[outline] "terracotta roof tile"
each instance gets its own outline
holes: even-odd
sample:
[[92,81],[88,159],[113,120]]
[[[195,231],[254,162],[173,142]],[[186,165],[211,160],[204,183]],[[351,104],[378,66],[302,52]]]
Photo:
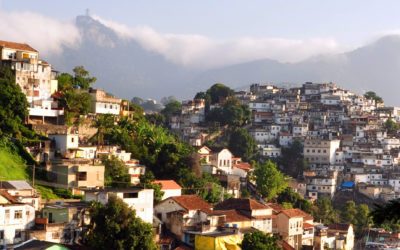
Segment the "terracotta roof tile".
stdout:
[[5,41],[0,40],[0,47],[4,47],[14,49],[28,51],[34,52],[38,52],[37,50],[33,48],[29,45],[24,43],[20,43]]
[[251,170],[252,168],[252,167],[249,163],[245,162],[240,162],[242,163],[235,164],[234,167],[247,171]]
[[312,224],[308,223],[303,223],[303,228],[305,229],[309,229],[314,227]]
[[231,198],[217,204],[214,208],[216,210],[228,210],[232,209],[241,210],[245,210],[247,211],[259,209],[268,209],[269,207],[265,205],[264,205],[257,201],[253,199],[241,199]]
[[0,196],[2,196],[6,199],[11,203],[19,203],[15,197],[11,195],[5,190],[0,190]]
[[164,190],[178,189],[182,189],[182,187],[173,180],[156,180],[154,181],[153,182],[153,183],[162,185],[161,186],[161,189]]
[[171,197],[171,198],[185,209],[188,210],[199,210],[208,211],[212,210],[212,206],[208,203],[196,195],[180,195],[182,196],[177,196]]
[[286,216],[290,218],[295,217],[302,217],[307,219],[312,219],[312,217],[308,214],[305,212],[301,210],[296,208],[297,209],[285,209],[280,212],[286,215]]
[[283,208],[280,204],[276,203],[268,203],[267,205],[272,208],[275,213],[278,213],[282,211],[283,209]]
[[213,215],[225,215],[226,217],[226,223],[234,222],[249,221],[252,219],[248,217],[236,210],[232,209],[230,210],[215,210],[213,211]]

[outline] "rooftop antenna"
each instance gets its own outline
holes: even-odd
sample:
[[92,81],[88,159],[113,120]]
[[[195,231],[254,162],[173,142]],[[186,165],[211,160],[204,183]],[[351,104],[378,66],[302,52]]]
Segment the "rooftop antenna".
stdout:
[[85,11],[86,15],[86,16],[90,16],[90,11],[88,7]]

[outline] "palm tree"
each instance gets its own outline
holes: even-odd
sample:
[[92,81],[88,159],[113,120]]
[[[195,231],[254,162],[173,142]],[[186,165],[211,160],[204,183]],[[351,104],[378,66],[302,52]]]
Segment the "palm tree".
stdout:
[[96,119],[91,126],[97,128],[97,132],[95,136],[96,136],[98,145],[104,145],[104,136],[115,124],[115,119],[114,115],[108,114],[100,114],[102,115],[98,115]]

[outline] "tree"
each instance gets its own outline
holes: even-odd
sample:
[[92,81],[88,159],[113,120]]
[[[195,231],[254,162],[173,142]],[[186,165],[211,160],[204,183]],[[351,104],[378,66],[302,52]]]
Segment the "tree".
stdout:
[[92,203],[89,210],[91,219],[87,232],[84,237],[84,242],[90,247],[94,249],[104,250],[109,249],[123,250],[126,249],[147,249],[151,250],[156,249],[153,238],[152,226],[144,222],[135,216],[135,212],[128,207],[123,201],[115,196],[111,195],[108,200],[108,202],[105,206],[99,203]]
[[360,235],[363,230],[370,225],[372,221],[371,220],[369,209],[369,207],[365,204],[360,204],[359,206],[358,204],[357,211],[355,217],[355,230],[358,235]]
[[114,156],[112,156],[109,158],[104,157],[102,161],[105,166],[105,185],[108,186],[119,187],[123,187],[130,186],[131,179],[129,174],[128,173],[128,169],[122,161],[118,158]]
[[160,102],[162,103],[160,104],[167,105],[168,103],[175,102],[177,101],[176,97],[172,96],[167,96],[169,97],[163,97]]
[[304,161],[303,152],[303,147],[302,143],[298,140],[294,140],[292,144],[288,147],[287,148],[283,147],[282,150],[282,155],[278,160],[280,166],[283,166],[283,172],[293,177],[293,178],[297,178],[300,174],[302,174],[306,166],[306,162]]
[[97,81],[96,77],[91,77],[89,71],[88,71],[82,66],[77,66],[73,68],[74,75],[72,75],[68,73],[61,73],[57,78],[59,86],[59,90],[61,91],[65,91],[73,89],[81,89],[85,90],[89,89],[89,87]]
[[253,137],[249,134],[247,130],[242,128],[236,128],[231,131],[229,136],[228,147],[231,152],[236,156],[242,157],[245,161],[248,161],[253,158],[254,154],[256,153],[257,149],[256,143]]
[[213,85],[207,90],[206,94],[210,96],[210,98],[211,104],[215,104],[220,102],[220,101],[224,100],[228,97],[233,95],[234,93],[234,91],[225,85],[221,83],[217,83]]
[[256,250],[254,249],[261,250],[277,250],[282,249],[278,246],[277,242],[277,238],[275,236],[269,235],[266,234],[260,231],[256,231],[252,233],[247,233],[245,234],[242,242],[241,245],[242,250]]
[[288,187],[282,192],[281,192],[277,198],[277,202],[281,204],[287,203],[291,204],[293,208],[298,208],[308,213],[311,213],[312,205],[309,201],[304,199],[299,193],[295,192],[292,188]]
[[400,199],[395,199],[397,200],[391,200],[387,203],[384,205],[375,204],[375,208],[371,213],[374,223],[377,225],[387,224],[391,227],[393,226],[397,227],[400,223]]
[[0,135],[5,135],[14,137],[21,138],[24,132],[28,132],[24,125],[25,120],[28,115],[28,103],[26,97],[22,92],[19,86],[15,82],[13,74],[11,70],[5,67],[0,67],[0,72]]
[[397,132],[400,128],[399,124],[395,122],[391,119],[389,117],[389,120],[388,118],[384,124],[384,128],[387,129],[388,133],[394,134],[392,133],[397,133]]
[[375,101],[378,105],[378,103],[383,103],[383,99],[374,92],[373,91],[369,91],[365,93],[364,96],[365,98],[375,100]]
[[96,77],[91,77],[89,71],[88,71],[82,66],[77,66],[73,69],[74,75],[74,87],[78,87],[82,89],[88,89],[92,84],[96,82]]
[[330,198],[326,197],[320,197],[322,198],[318,198],[312,210],[312,214],[315,220],[316,221],[320,221],[325,224],[329,224],[336,223],[339,221],[338,215],[335,209],[333,208],[332,203]]
[[115,123],[115,119],[114,115],[108,114],[101,114],[97,116],[92,125],[93,127],[97,128],[97,132],[95,136],[97,140],[97,144],[100,145],[104,145],[104,136],[109,130],[113,128]]
[[58,90],[60,91],[64,91],[69,90],[73,88],[74,88],[74,78],[71,74],[67,73],[62,73],[57,76],[58,84]]
[[166,122],[166,117],[163,115],[159,113],[149,113],[151,114],[146,114],[146,119],[152,124],[158,126],[164,126]]
[[65,110],[67,123],[72,123],[73,121],[72,119],[89,113],[90,112],[91,102],[91,98],[90,94],[85,91],[83,91],[75,89],[69,89],[71,90],[66,90],[63,94],[60,101],[61,105]]
[[217,107],[207,112],[206,117],[206,121],[211,122],[217,122],[223,125],[229,125],[235,127],[241,126],[247,123],[250,119],[251,112],[246,105],[242,105],[236,98],[232,97],[225,102],[222,107]]
[[224,103],[223,108],[223,116],[222,118],[227,122],[225,123],[231,126],[241,126],[247,123],[250,119],[250,114],[251,116],[250,110],[249,110],[247,105],[244,105],[240,104],[239,100],[235,98],[230,98]]
[[185,188],[185,194],[195,194],[199,196],[205,200],[211,203],[215,203],[220,201],[222,197],[222,188],[218,180],[214,177],[205,172],[201,178],[197,177],[196,174],[188,169],[181,169],[179,176],[179,181],[181,185]]
[[270,200],[274,198],[278,195],[285,190],[288,184],[286,180],[284,175],[278,170],[276,164],[269,160],[264,163],[257,163],[254,171],[251,177],[255,182],[257,187],[257,190],[265,199]]
[[180,102],[176,100],[172,100],[165,104],[165,106],[163,110],[161,110],[161,114],[165,116],[165,120],[168,122],[169,122],[172,116],[181,114],[182,106],[181,102]]
[[347,201],[344,208],[341,213],[340,215],[341,217],[341,221],[344,223],[350,223],[354,225],[356,223],[356,219],[357,211],[356,205],[354,201]]

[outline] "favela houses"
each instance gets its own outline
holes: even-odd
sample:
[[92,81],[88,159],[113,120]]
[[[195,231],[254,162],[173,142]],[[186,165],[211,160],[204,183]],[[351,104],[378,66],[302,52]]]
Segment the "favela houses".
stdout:
[[[397,26],[399,2],[328,1],[323,4],[317,1],[298,3],[219,1],[189,2],[169,1],[114,2],[112,8],[107,1],[74,3],[63,1],[22,2],[4,0],[0,7],[0,249],[32,250],[57,249],[121,250],[125,249],[198,250],[323,250],[400,249],[400,119],[399,82],[400,36],[393,29]],[[76,12],[86,8],[91,7],[75,18]]]

